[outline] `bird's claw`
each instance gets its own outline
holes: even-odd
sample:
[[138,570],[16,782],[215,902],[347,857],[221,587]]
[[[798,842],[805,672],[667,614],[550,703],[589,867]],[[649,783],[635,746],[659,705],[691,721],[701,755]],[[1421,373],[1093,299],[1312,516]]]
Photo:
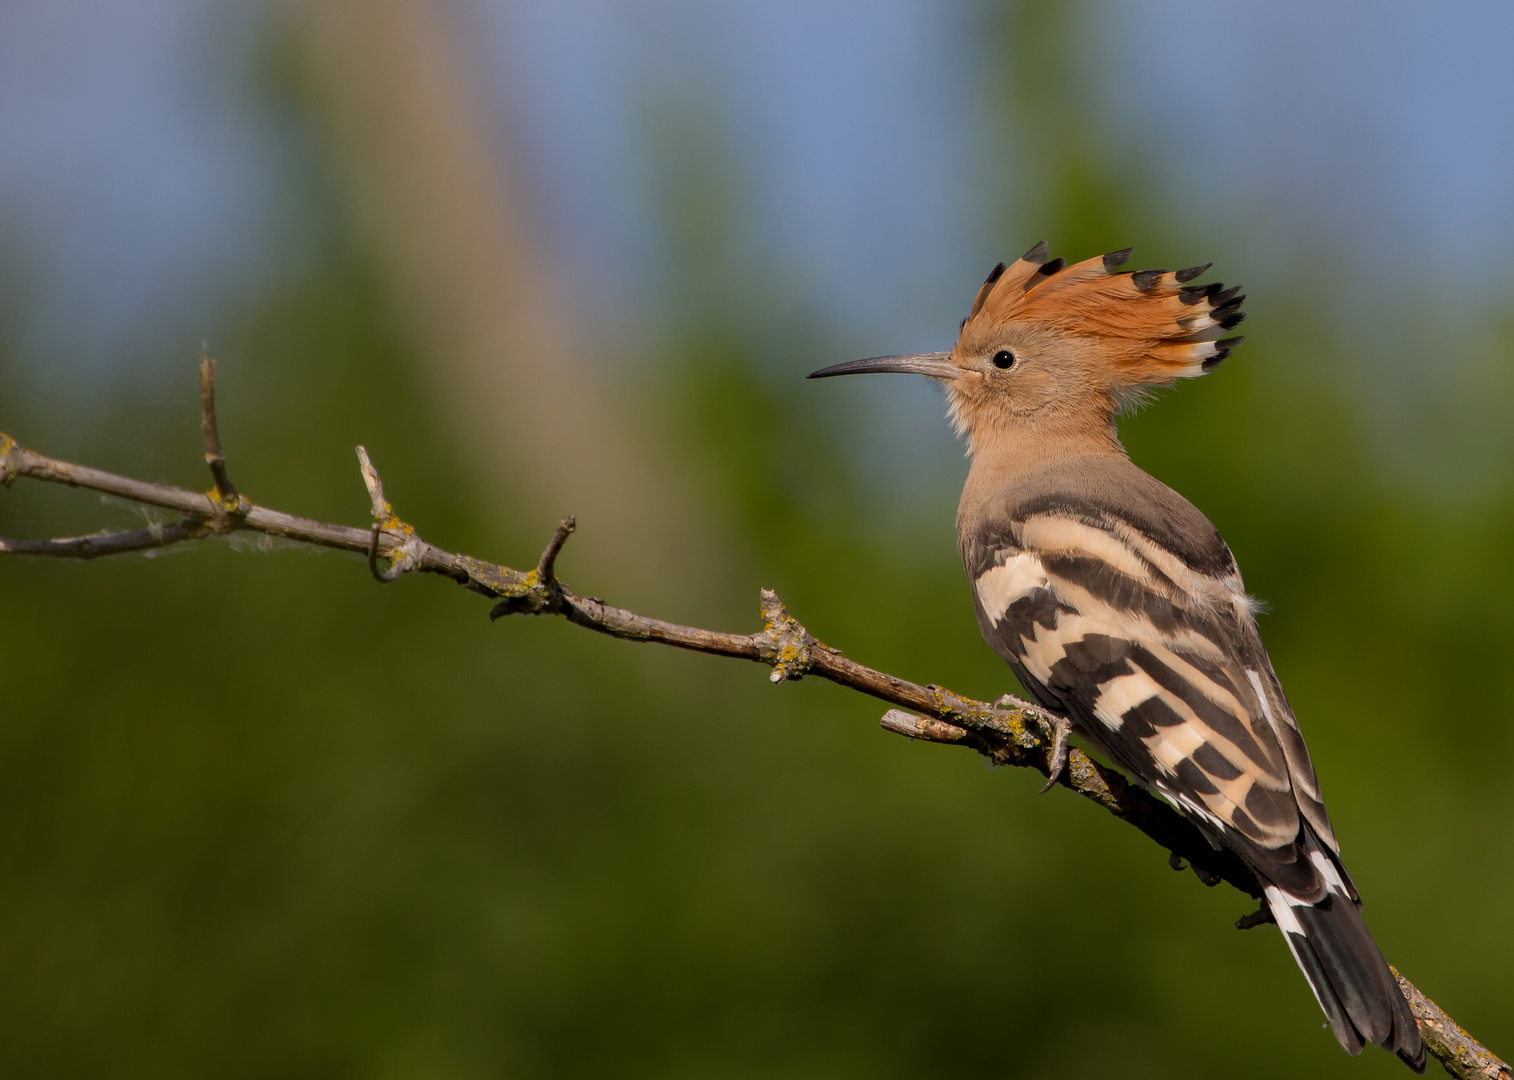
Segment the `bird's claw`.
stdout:
[[1072,730],[1072,724],[1064,718],[1051,716],[1043,716],[1038,719],[1047,735],[1052,741],[1052,747],[1048,765],[1048,780],[1041,790],[1043,794],[1055,786],[1064,771],[1069,755],[1069,737]]
[[[1050,757],[1048,763],[1048,780],[1041,790],[1042,795],[1055,786],[1064,771],[1069,755],[1069,737],[1072,731],[1072,724],[1064,718],[1050,715],[1038,710],[1034,714],[1036,720],[1052,743]],[[1023,704],[1011,695],[1005,694],[993,703],[998,707]]]

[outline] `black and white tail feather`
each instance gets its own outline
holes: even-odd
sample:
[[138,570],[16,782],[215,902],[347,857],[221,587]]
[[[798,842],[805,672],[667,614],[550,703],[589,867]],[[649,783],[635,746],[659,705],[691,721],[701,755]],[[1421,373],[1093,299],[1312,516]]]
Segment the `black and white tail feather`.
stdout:
[[1326,886],[1324,897],[1312,901],[1287,893],[1275,885],[1264,885],[1265,901],[1340,1044],[1351,1054],[1359,1053],[1366,1041],[1393,1051],[1417,1072],[1424,1072],[1425,1053],[1415,1021],[1390,969],[1361,917],[1359,898],[1331,854],[1323,850],[1306,827],[1303,839],[1309,846],[1309,859],[1317,867]]

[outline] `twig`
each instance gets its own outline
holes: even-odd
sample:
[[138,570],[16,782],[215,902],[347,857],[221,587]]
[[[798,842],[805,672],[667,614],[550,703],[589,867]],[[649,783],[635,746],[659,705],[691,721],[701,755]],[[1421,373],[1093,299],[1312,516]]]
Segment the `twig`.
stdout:
[[[24,477],[93,490],[143,504],[179,511],[184,520],[167,526],[78,538],[0,541],[0,554],[38,554],[82,559],[161,547],[233,531],[249,531],[365,555],[374,578],[387,583],[411,571],[441,575],[496,601],[490,619],[516,614],[555,615],[605,635],[764,663],[776,683],[815,675],[893,705],[880,721],[883,729],[917,740],[970,747],[997,765],[1027,767],[1049,776],[1055,763],[1047,715],[1034,705],[1010,697],[993,704],[965,698],[939,686],[915,684],[853,661],[812,637],[770,589],[761,591],[762,632],[746,635],[717,632],[649,618],[572,592],[555,577],[555,560],[575,526],[572,518],[563,519],[534,570],[526,572],[436,548],[395,515],[365,448],[357,447],[361,473],[370,497],[373,522],[368,529],[329,524],[256,506],[230,487],[214,426],[213,361],[202,365],[202,395],[207,454],[218,487],[207,493],[148,483],[36,454],[0,432],[0,485]],[[1073,748],[1055,785],[1070,789],[1140,830],[1168,851],[1174,870],[1189,866],[1207,885],[1224,881],[1251,897],[1261,896],[1254,874],[1230,852],[1214,850],[1187,818],[1111,769]],[[1395,971],[1429,1050],[1453,1076],[1470,1080],[1514,1080],[1514,1072]],[[1258,915],[1239,919],[1238,925],[1259,925]],[[378,569],[379,557],[391,561],[388,570]]]
[[576,530],[576,518],[570,515],[562,520],[541,556],[536,571],[538,581],[544,585],[554,582],[555,561],[567,539]]
[[200,362],[201,394],[201,417],[205,451],[205,460],[213,478],[215,499],[224,515],[234,515],[243,511],[243,501],[229,478],[226,466],[226,460],[220,444],[216,414],[214,380],[216,360],[204,355]]
[[41,540],[0,539],[0,553],[38,555],[86,560],[105,556],[136,552],[165,547],[184,540],[200,539],[212,531],[204,520],[186,519],[177,522],[128,531],[94,534],[82,537]]
[[1235,925],[1238,930],[1246,930],[1268,924],[1275,924],[1276,920],[1269,907],[1264,904],[1256,911],[1243,916],[1236,920]]
[[[398,518],[385,498],[382,481],[365,448],[359,445],[356,449],[360,464],[360,471],[370,496],[373,520],[366,552],[370,574],[381,584],[391,582],[417,566],[424,553],[413,528]],[[395,546],[384,554],[391,559],[390,568],[381,571],[377,564],[380,553],[381,537],[387,532],[396,540]]]
[[1497,1057],[1465,1031],[1396,969],[1391,968],[1406,998],[1428,1048],[1452,1076],[1469,1080],[1508,1080],[1514,1074],[1509,1065]]

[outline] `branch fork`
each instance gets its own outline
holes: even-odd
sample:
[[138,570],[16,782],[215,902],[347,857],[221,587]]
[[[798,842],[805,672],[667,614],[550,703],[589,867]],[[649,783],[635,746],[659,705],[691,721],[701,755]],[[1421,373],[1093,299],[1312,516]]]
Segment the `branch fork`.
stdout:
[[537,584],[549,588],[557,584],[555,576],[555,562],[568,537],[576,530],[576,518],[571,515],[562,519],[540,558],[535,572]]
[[491,622],[508,615],[523,614],[534,615],[563,614],[573,618],[569,606],[569,599],[577,600],[555,577],[555,563],[567,539],[576,529],[576,517],[569,516],[562,519],[539,559],[536,568],[519,577],[519,581],[507,591],[500,594],[502,598],[489,612]]
[[[365,447],[357,446],[356,451],[363,480],[370,496],[373,520],[366,554],[369,570],[374,579],[381,584],[392,582],[420,565],[425,546],[416,533],[415,529],[396,515],[390,503],[385,499],[382,481]],[[389,567],[381,570],[378,565],[381,540],[386,538],[390,541],[382,555],[390,560]]]
[[774,684],[800,680],[812,667],[812,649],[826,649],[791,615],[774,590],[762,589],[760,607],[764,627],[763,632],[754,636],[761,662],[769,664],[773,668],[769,678]]
[[213,486],[206,494],[214,511],[207,520],[212,532],[222,536],[238,529],[253,505],[240,495],[230,480],[226,465],[226,459],[220,443],[215,407],[214,379],[216,360],[203,355],[200,364],[202,433],[205,447],[204,458],[213,480]]

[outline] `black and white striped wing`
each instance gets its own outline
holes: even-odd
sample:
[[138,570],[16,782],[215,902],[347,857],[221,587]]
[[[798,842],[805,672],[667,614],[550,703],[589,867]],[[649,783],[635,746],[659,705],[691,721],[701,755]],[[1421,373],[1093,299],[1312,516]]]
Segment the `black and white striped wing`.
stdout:
[[1301,814],[1328,847],[1336,848],[1308,756],[1256,632],[1251,606],[1229,553],[1215,535],[1222,555],[1197,568],[1108,509],[1086,505],[1038,506],[998,521],[967,546],[967,558],[982,632],[1042,704],[1068,716],[1079,731],[1121,765],[1183,810],[1215,838],[1243,851],[1265,876],[1300,896],[1317,899],[1325,882],[1298,848]]
[[1043,706],[1068,717],[1078,731],[1122,767],[1184,811],[1212,840],[1238,853],[1257,873],[1268,905],[1342,1047],[1355,1054],[1367,1040],[1387,1046],[1418,1071],[1424,1071],[1424,1051],[1412,1014],[1360,917],[1358,896],[1342,865],[1307,751],[1256,630],[1252,610],[1229,550],[1197,512],[1207,531],[1194,548],[1195,529],[1159,538],[1160,522],[1140,521],[1109,506],[1064,497],[1031,501],[984,522],[963,545],[981,630]]

